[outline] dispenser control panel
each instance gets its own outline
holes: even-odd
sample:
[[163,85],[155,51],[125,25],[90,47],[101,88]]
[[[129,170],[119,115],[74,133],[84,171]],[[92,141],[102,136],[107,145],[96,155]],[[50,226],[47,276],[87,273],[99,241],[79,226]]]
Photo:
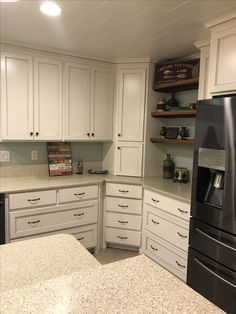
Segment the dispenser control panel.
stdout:
[[207,168],[214,169],[218,170],[225,171],[225,165],[226,155],[225,150],[210,149],[204,148],[199,148],[198,161],[198,166]]

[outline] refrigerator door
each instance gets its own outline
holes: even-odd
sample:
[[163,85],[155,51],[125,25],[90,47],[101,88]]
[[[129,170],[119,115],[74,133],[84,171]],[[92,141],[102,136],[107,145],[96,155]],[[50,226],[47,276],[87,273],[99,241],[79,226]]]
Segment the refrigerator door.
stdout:
[[187,284],[208,299],[228,313],[231,314],[236,313],[236,272],[233,271],[223,266],[208,258],[196,251],[191,248],[189,249],[188,268],[192,269],[187,274]]
[[[199,101],[197,106],[196,129],[194,159],[193,177],[192,188],[192,198],[191,215],[197,219],[230,233],[236,234],[236,97],[226,97],[224,98],[218,98],[210,100]],[[201,190],[207,189],[209,182],[207,179],[207,172],[209,175],[209,169],[199,166],[199,152],[204,148],[214,150],[225,154],[224,191],[223,189],[222,204],[222,208],[219,208],[205,204],[199,200],[199,195],[201,194]]]
[[190,239],[189,245],[196,250],[201,252],[203,254],[208,256],[212,259],[224,265],[232,270],[236,272],[236,236],[226,233],[220,230],[210,226],[195,219],[191,217],[190,224]]

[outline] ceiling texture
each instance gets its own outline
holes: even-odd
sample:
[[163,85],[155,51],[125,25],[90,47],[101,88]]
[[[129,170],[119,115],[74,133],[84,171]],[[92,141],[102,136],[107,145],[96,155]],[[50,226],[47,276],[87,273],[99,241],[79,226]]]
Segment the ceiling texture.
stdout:
[[42,1],[32,0],[23,0],[13,3],[0,3],[0,33],[1,41],[29,43],[50,48],[73,52],[81,56],[103,60],[112,61],[134,58],[151,58],[157,60],[179,57],[197,52],[193,42],[209,38],[209,32],[203,24],[206,22],[229,13],[236,9],[236,0],[230,0],[114,0],[88,0],[84,1],[80,0],[75,1],[67,0],[55,0],[62,7],[62,14],[58,17],[51,17],[44,15],[40,12],[39,7]]

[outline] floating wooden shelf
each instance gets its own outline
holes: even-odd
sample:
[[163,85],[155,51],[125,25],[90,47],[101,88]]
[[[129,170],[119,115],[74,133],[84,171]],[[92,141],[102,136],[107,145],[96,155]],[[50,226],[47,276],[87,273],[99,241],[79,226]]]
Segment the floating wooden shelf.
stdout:
[[189,117],[195,117],[196,115],[196,110],[177,110],[173,111],[161,111],[163,112],[156,111],[151,113],[152,117],[169,118],[173,118],[184,117],[188,118]]
[[198,78],[191,78],[193,79],[181,80],[170,83],[164,83],[157,85],[153,86],[153,90],[163,92],[175,92],[180,91],[193,90],[198,88],[198,84],[199,80]]
[[158,138],[152,138],[149,140],[153,143],[160,143],[173,144],[177,144],[190,145],[194,144],[194,139],[186,139],[182,140],[174,139]]

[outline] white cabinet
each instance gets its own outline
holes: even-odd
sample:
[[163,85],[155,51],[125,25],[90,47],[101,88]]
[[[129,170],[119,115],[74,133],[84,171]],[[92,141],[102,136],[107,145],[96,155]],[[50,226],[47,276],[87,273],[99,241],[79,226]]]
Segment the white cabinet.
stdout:
[[65,118],[64,127],[64,139],[69,140],[99,140],[103,141],[108,140],[112,140],[113,112],[113,73],[111,69],[103,68],[94,68],[82,64],[72,63],[65,63],[64,82],[64,94],[65,92],[64,105]]
[[34,125],[35,135],[36,139],[41,140],[62,140],[62,63],[51,59],[34,58]]
[[210,44],[208,44],[198,48],[200,48],[200,66],[199,83],[198,96],[198,100],[200,100],[212,98],[212,97],[209,91],[209,73],[210,53]]
[[235,93],[236,89],[236,61],[235,63],[236,55],[236,19],[217,25],[212,28],[211,42],[210,53],[210,71],[209,75],[210,89],[211,94],[226,93]]
[[117,142],[116,155],[116,174],[118,175],[135,176],[139,177],[142,176],[142,165],[143,147],[143,143],[135,142]]
[[117,135],[119,141],[143,141],[144,125],[144,119],[146,88],[146,68],[130,68],[128,67],[119,69],[118,76],[118,111],[117,132],[116,137]]
[[3,140],[30,140],[33,136],[33,59],[31,56],[20,54],[2,53],[1,58],[1,136]]

